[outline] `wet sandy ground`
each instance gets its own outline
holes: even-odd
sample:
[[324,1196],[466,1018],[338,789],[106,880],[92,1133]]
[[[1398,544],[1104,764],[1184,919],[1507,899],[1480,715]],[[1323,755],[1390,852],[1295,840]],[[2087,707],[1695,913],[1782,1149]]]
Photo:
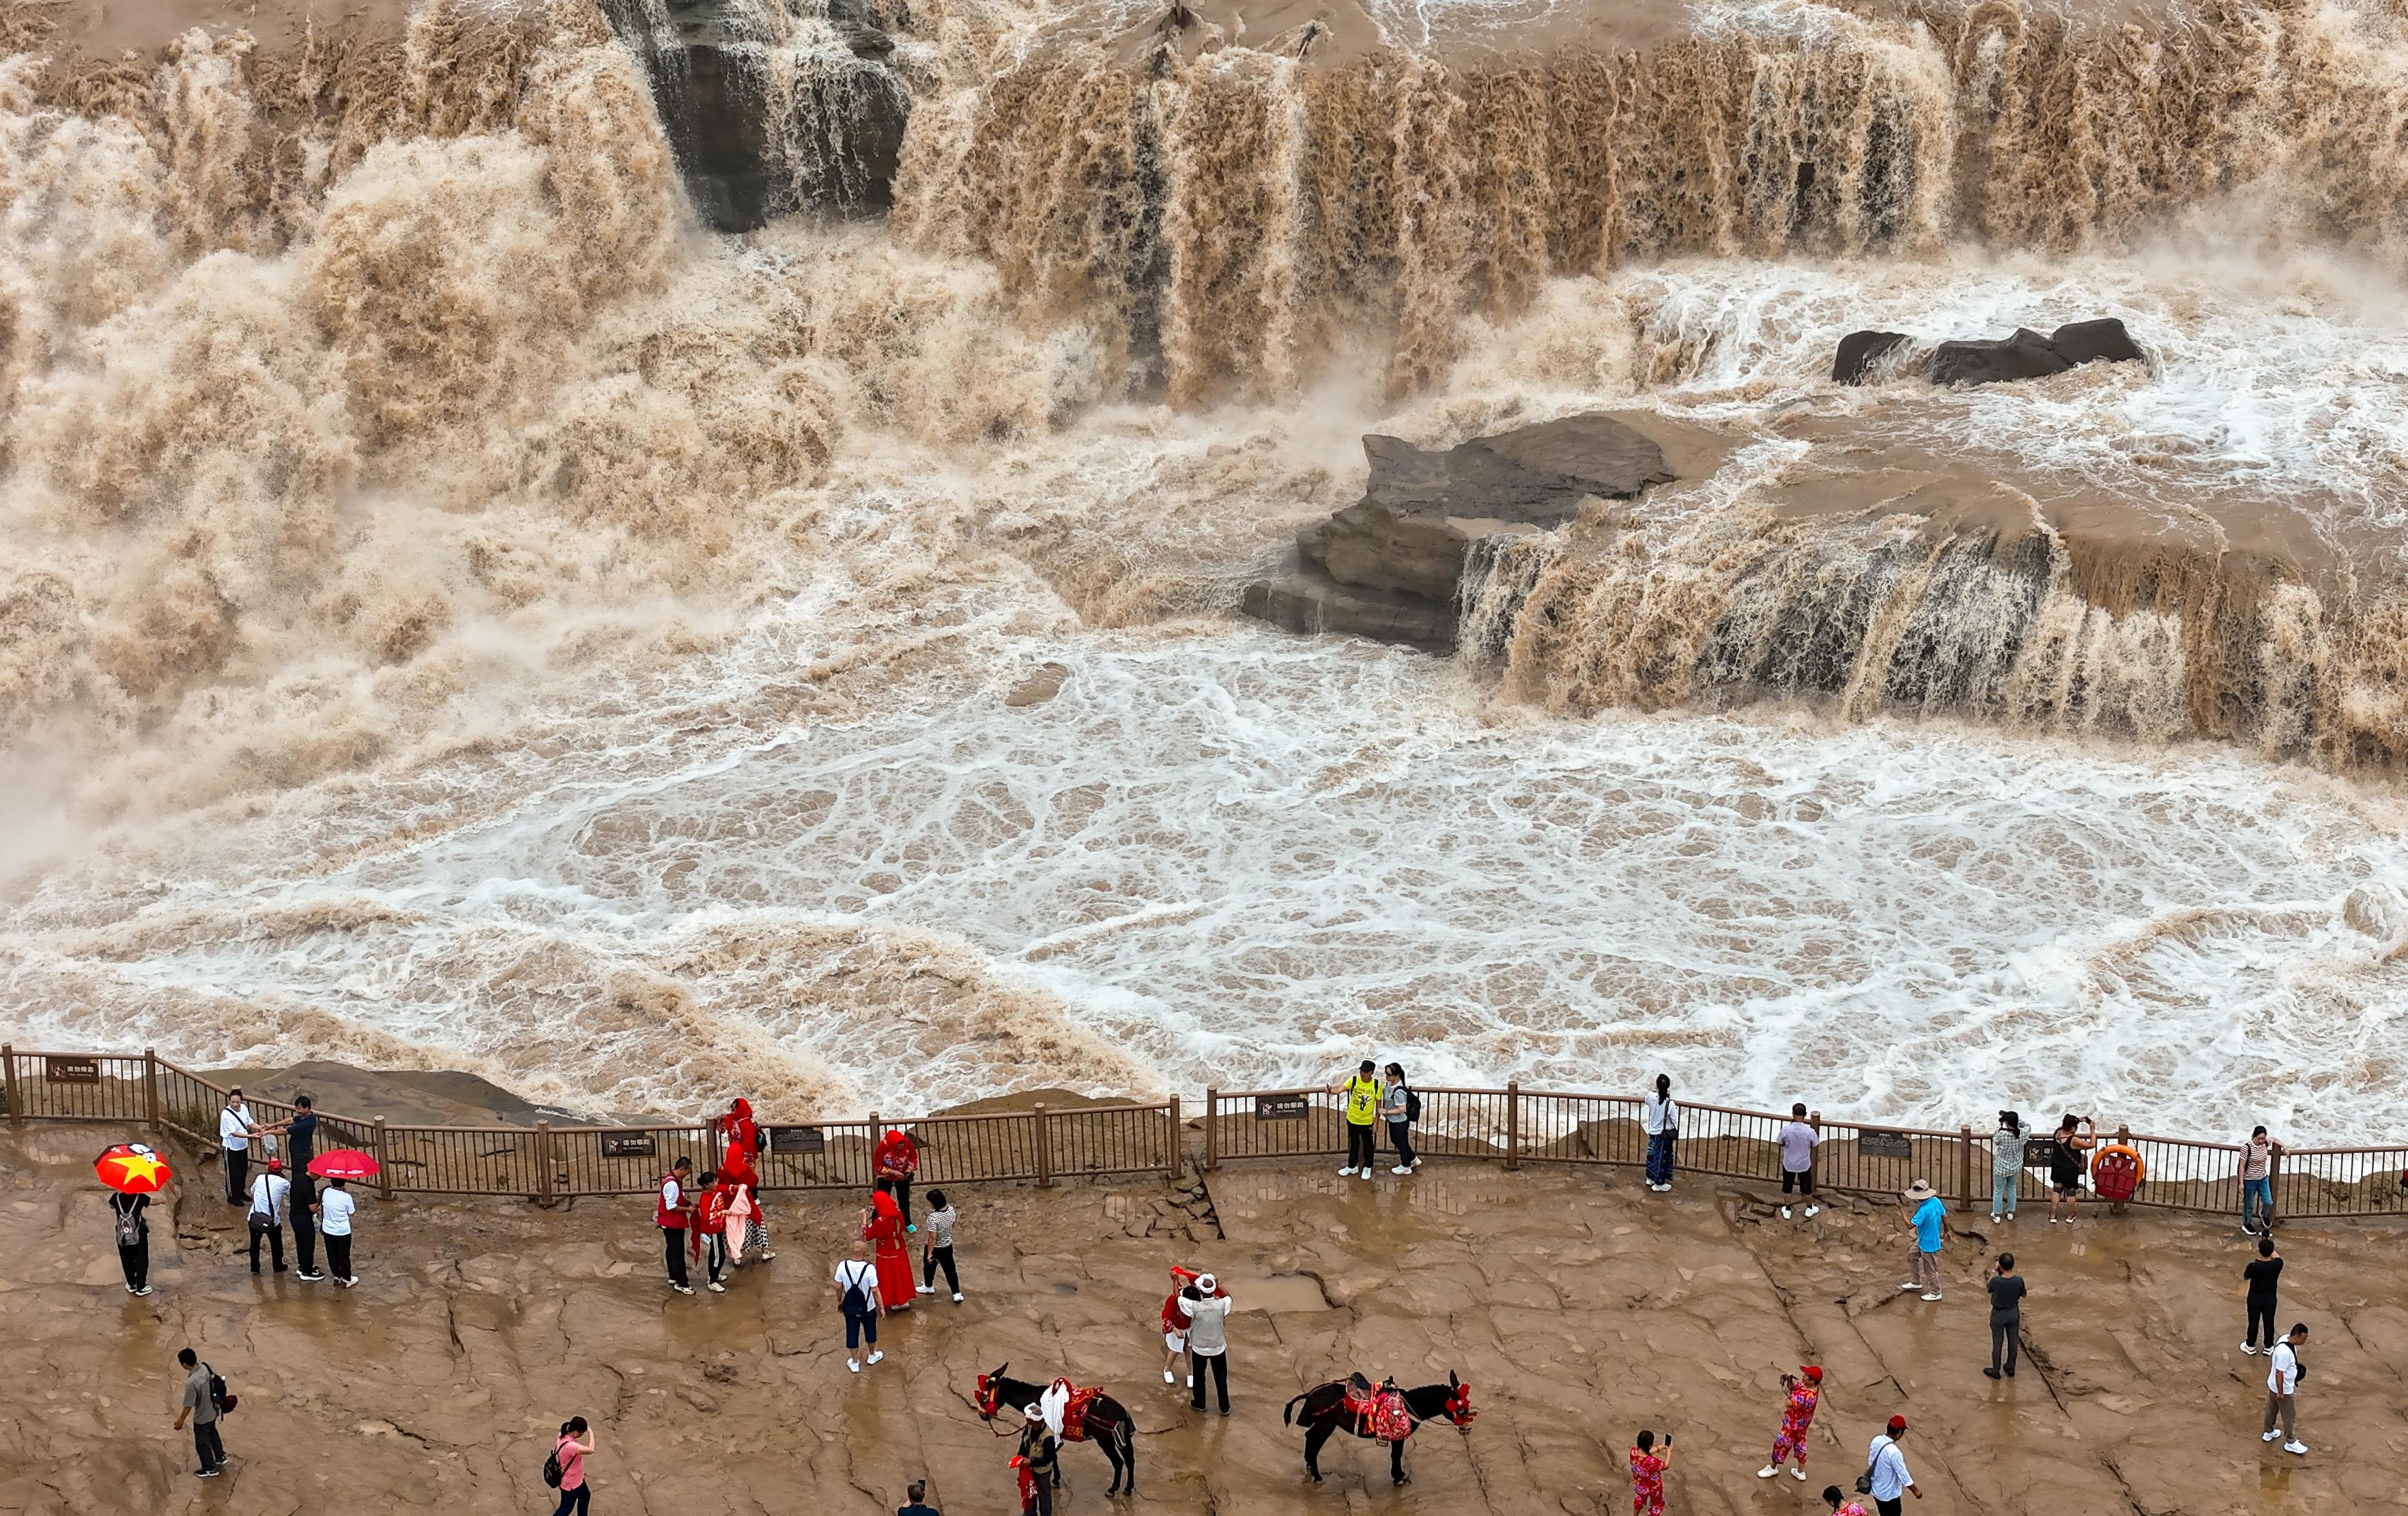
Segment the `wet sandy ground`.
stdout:
[[[1820,1513],[1823,1484],[1850,1482],[1878,1422],[1902,1411],[1926,1516],[1951,1513],[2355,1512],[2392,1509],[2408,1466],[2401,1363],[2408,1346],[2408,1255],[2398,1229],[2305,1223],[2286,1231],[2284,1317],[2312,1325],[2299,1458],[2258,1441],[2264,1361],[2239,1354],[2242,1238],[2229,1223],[2144,1215],[2052,1228],[2036,1212],[2006,1229],[2030,1280],[2028,1364],[2017,1380],[1990,1383],[1980,1270],[1996,1241],[1985,1216],[1954,1218],[1942,1304],[1901,1296],[1903,1230],[1892,1209],[1846,1200],[1813,1222],[1781,1223],[1765,1193],[1705,1179],[1651,1196],[1633,1174],[1446,1167],[1365,1186],[1319,1168],[1225,1167],[1210,1183],[1221,1239],[1161,1181],[959,1191],[967,1303],[924,1302],[887,1327],[888,1362],[851,1377],[825,1278],[853,1208],[833,1199],[781,1202],[777,1260],[719,1297],[669,1295],[642,1203],[394,1202],[362,1207],[357,1292],[247,1273],[234,1216],[206,1168],[154,1230],[153,1295],[125,1296],[87,1166],[98,1133],[55,1126],[0,1136],[11,1246],[0,1266],[9,1339],[0,1388],[0,1512],[549,1511],[539,1474],[552,1427],[575,1412],[597,1423],[596,1512],[891,1512],[916,1476],[953,1516],[1013,1509],[1006,1456],[968,1404],[973,1375],[1006,1361],[1032,1380],[1063,1369],[1122,1395],[1141,1421],[1140,1508],[1183,1513],[1610,1511],[1627,1508],[1620,1454],[1640,1425],[1677,1433],[1670,1510]],[[1334,1443],[1312,1487],[1280,1403],[1352,1366],[1417,1382],[1460,1372],[1483,1414],[1468,1435],[1426,1428],[1410,1447],[1412,1485],[1395,1491],[1376,1444]],[[1161,1382],[1154,1317],[1171,1261],[1218,1268],[1242,1308],[1231,1323],[1236,1415],[1197,1417]],[[231,1477],[195,1482],[189,1438],[171,1430],[175,1350],[193,1343],[244,1397],[226,1428]],[[1756,1479],[1779,1420],[1778,1371],[1809,1360],[1829,1373],[1806,1484]],[[1071,1448],[1066,1512],[1108,1510],[1100,1453]]]

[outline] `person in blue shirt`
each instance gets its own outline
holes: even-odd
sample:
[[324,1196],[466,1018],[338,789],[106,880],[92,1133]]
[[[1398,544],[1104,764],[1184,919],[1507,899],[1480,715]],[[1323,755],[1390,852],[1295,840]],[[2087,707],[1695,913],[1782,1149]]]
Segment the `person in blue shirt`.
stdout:
[[1869,1452],[1870,1495],[1873,1497],[1879,1516],[1900,1516],[1904,1495],[1911,1494],[1918,1500],[1923,1497],[1906,1464],[1899,1444],[1907,1432],[1907,1423],[1902,1416],[1890,1417],[1884,1434],[1872,1438]]
[[1927,1181],[1918,1180],[1901,1195],[1901,1214],[1906,1215],[1915,1232],[1912,1279],[1899,1284],[1900,1290],[1919,1290],[1923,1300],[1935,1302],[1942,1299],[1940,1271],[1940,1257],[1944,1231],[1945,1204]]

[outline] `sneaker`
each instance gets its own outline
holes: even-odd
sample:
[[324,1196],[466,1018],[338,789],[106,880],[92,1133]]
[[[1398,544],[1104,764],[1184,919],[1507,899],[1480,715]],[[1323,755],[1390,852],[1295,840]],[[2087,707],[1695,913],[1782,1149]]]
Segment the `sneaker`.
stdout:
[[774,1259],[777,1255],[774,1251],[765,1249],[757,1253],[756,1258],[757,1262],[767,1262]]
[[2304,1455],[2310,1451],[2306,1445],[2296,1440],[2291,1440],[2284,1444],[2284,1451],[2290,1453]]
[[1942,1300],[1942,1295],[1940,1292],[1934,1291],[1923,1294],[1920,1298],[1928,1302],[1937,1302]]
[[2245,1341],[2240,1345],[2240,1351],[2247,1355],[2256,1355],[2257,1350],[2252,1342]]
[[1778,1466],[1769,1466],[1757,1471],[1757,1478],[1762,1479],[1770,1479],[1775,1477],[1779,1471]]
[[964,1296],[962,1293],[956,1291],[952,1294],[951,1298],[953,1302],[958,1304],[963,1302]]
[[196,1474],[197,1478],[205,1479],[220,1477],[223,1472],[222,1468],[211,1467],[199,1470]]
[[1806,1482],[1807,1477],[1802,1466],[1792,1468],[1793,1477],[1799,1482]]
[[884,1355],[882,1350],[874,1350],[867,1356],[867,1363],[873,1366],[883,1359]]
[[1811,1219],[1818,1214],[1821,1208],[1816,1205],[1810,1205],[1805,1209],[1804,1217]]
[[1997,1380],[2001,1378],[2000,1370],[1993,1366],[1985,1366],[1982,1371],[1986,1377]]
[[312,1282],[322,1281],[325,1277],[322,1272],[312,1270],[308,1271],[296,1271],[294,1278],[299,1280]]
[[2276,1441],[2282,1435],[2279,1431],[2270,1430],[2263,1433],[2261,1437],[2261,1441],[2271,1443]]
[[1173,1371],[1167,1369],[1163,1373],[1163,1377],[1167,1385],[1172,1385],[1177,1382]]
[[1792,1219],[1792,1210],[1790,1206],[1784,1205],[1780,1208],[1780,1215],[1782,1219]]
[[1918,1291],[1921,1287],[1917,1281],[1901,1281],[1898,1288],[1901,1291]]
[[2002,1223],[2003,1217],[1998,1213],[1992,1213],[1989,1218],[1990,1222],[1995,1225]]
[[1398,1165],[1393,1167],[1391,1171],[1395,1176],[1409,1176],[1412,1171],[1412,1166]]
[[1195,1380],[1192,1374],[1185,1378],[1184,1384],[1184,1388],[1192,1389],[1195,1384]]
[[708,1281],[707,1287],[711,1293],[722,1294],[726,1293],[724,1285],[718,1281]]
[[355,1287],[360,1282],[355,1276],[340,1279],[336,1282],[346,1288]]
[[692,1296],[695,1293],[690,1286],[685,1284],[672,1283],[670,1287],[675,1292],[682,1295]]
[[1341,1177],[1352,1177],[1357,1170],[1351,1165],[1340,1168],[1338,1172]]
[[916,1294],[932,1294],[936,1293],[932,1285],[924,1284],[916,1287]]
[[851,1372],[857,1374],[861,1371],[861,1365],[857,1359],[849,1357],[847,1361],[848,1367]]

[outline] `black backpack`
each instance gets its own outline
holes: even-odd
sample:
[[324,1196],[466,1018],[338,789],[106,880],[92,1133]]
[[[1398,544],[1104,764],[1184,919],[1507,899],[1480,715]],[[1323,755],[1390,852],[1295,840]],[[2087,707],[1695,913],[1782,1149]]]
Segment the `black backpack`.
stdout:
[[1408,1087],[1406,1091],[1406,1099],[1405,1109],[1408,1122],[1417,1122],[1421,1116],[1421,1103],[1418,1093]]
[[561,1486],[564,1473],[559,1458],[559,1451],[557,1445],[547,1458],[543,1471],[544,1481],[547,1487],[556,1489]]
[[211,1400],[221,1418],[230,1415],[235,1409],[238,1402],[238,1397],[230,1393],[224,1380],[215,1372],[214,1368],[205,1362],[203,1367],[208,1371],[208,1390]]
[[840,1309],[844,1314],[853,1316],[867,1316],[869,1311],[867,1294],[857,1273],[848,1274],[847,1284],[840,1300]]

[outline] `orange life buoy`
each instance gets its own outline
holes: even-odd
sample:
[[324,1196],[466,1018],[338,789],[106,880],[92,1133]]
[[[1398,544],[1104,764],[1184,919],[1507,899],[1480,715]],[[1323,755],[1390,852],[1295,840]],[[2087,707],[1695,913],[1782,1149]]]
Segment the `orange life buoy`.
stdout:
[[2119,1202],[2129,1198],[2145,1178],[2145,1161],[2138,1151],[2127,1144],[2114,1143],[2100,1149],[2092,1158],[2091,1178],[2094,1191],[2103,1198]]

